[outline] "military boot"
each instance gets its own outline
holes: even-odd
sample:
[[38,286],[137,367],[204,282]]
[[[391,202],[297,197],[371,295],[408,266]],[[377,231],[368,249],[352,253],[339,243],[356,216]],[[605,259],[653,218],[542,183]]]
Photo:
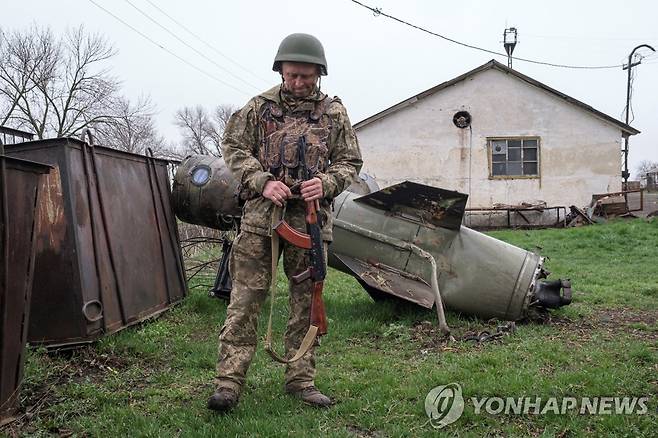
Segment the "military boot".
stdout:
[[234,408],[238,404],[239,396],[233,389],[225,387],[219,387],[209,399],[207,405],[208,409],[214,410],[220,412],[226,412]]
[[331,406],[332,400],[327,396],[321,393],[318,389],[313,386],[308,387],[296,390],[293,390],[286,388],[286,392],[287,392],[295,397],[301,399],[305,403],[312,406],[322,408]]

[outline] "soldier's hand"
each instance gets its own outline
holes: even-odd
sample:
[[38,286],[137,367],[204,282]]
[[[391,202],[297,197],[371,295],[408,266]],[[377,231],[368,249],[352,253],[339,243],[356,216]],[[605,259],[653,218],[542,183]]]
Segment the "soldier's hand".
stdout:
[[279,181],[270,180],[265,183],[264,189],[262,195],[266,198],[270,200],[276,205],[280,207],[283,206],[284,201],[292,196],[292,194],[288,186],[286,186],[283,182]]
[[323,197],[323,191],[322,182],[319,178],[315,177],[307,181],[302,182],[301,187],[301,194],[304,201],[313,201],[319,199]]

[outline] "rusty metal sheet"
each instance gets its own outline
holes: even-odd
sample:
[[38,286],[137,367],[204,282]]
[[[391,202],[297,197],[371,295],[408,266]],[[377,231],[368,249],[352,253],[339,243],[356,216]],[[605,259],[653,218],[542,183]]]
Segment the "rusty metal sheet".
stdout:
[[355,201],[383,210],[410,220],[414,220],[424,224],[428,224],[454,230],[458,230],[461,226],[468,195],[408,181],[405,181],[355,199]]
[[170,201],[170,189],[166,161],[88,144],[72,137],[29,142],[7,147],[8,154],[38,160],[52,165],[56,168],[47,178],[44,191],[45,199],[37,213],[43,221],[37,232],[38,238],[33,298],[28,341],[49,346],[62,346],[93,341],[104,334],[111,333],[160,313],[185,296],[187,291],[176,223]]
[[[358,276],[365,285],[378,291],[384,292],[414,303],[427,308],[432,308],[435,301],[435,296],[430,286],[419,277],[380,263],[371,263],[341,254],[334,254],[348,269]],[[366,288],[370,294],[371,291]]]
[[27,334],[30,297],[32,289],[32,274],[34,269],[36,220],[35,210],[39,199],[39,178],[51,168],[42,164],[21,160],[0,155],[0,329],[0,424],[11,415],[15,409],[22,377],[24,350]]

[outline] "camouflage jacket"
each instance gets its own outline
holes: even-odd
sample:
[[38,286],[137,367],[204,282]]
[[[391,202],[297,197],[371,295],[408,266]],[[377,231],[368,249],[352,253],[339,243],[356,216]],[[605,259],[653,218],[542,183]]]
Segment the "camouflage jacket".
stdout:
[[[266,181],[275,179],[273,174],[264,169],[258,158],[262,143],[262,131],[259,126],[263,106],[270,102],[274,102],[286,112],[305,111],[315,107],[317,101],[324,100],[327,96],[317,91],[307,98],[294,100],[297,104],[293,110],[290,106],[290,97],[282,98],[281,84],[253,98],[241,109],[232,115],[227,124],[222,141],[222,154],[227,165],[242,187],[256,195],[246,201],[242,212],[241,228],[246,231],[266,236],[271,236],[271,218],[274,204],[261,195]],[[332,227],[331,208],[332,200],[348,187],[361,169],[362,161],[357,139],[344,107],[339,99],[335,99],[327,106],[326,113],[331,119],[331,130],[327,141],[329,164],[325,172],[315,174],[322,182],[324,197],[320,204],[326,220],[322,230],[323,240],[332,241]],[[298,200],[288,200],[286,210],[286,219],[292,226],[301,231],[305,231],[304,218],[305,204]]]

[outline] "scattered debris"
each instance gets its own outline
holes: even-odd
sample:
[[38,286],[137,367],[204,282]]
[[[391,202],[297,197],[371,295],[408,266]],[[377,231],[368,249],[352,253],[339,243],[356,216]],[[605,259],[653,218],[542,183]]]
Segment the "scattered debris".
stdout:
[[628,212],[626,201],[622,193],[601,194],[596,194],[592,196],[592,202],[589,206],[594,208],[594,215],[606,218],[620,216]]
[[[598,194],[592,195],[592,199],[590,206],[593,210],[593,215],[605,218],[618,217],[638,217],[630,213],[644,210],[644,189],[634,189],[617,192]],[[634,194],[639,192],[639,205],[631,209],[629,205],[629,194]]]
[[[615,192],[592,195],[592,200],[589,206],[581,208],[574,205],[570,206],[570,212],[567,216],[566,223],[566,227],[575,227],[602,223],[611,218],[635,218],[640,217],[632,213],[644,211],[645,203],[645,196],[644,189],[632,189],[619,192]],[[653,212],[647,215],[648,218],[658,213]],[[628,195],[635,195],[632,197]]]
[[[590,225],[594,224],[594,223],[588,214],[584,211],[573,204],[570,208],[570,212],[567,216],[566,223],[567,221],[567,227],[576,227],[586,225]],[[591,212],[591,208],[589,211]]]
[[346,428],[347,432],[351,435],[360,438],[382,438],[386,436],[386,434],[382,432],[365,428],[357,425],[347,425]]
[[428,321],[421,321],[414,324],[411,329],[411,339],[419,343],[421,347],[419,352],[423,355],[433,352],[453,352],[460,351],[471,346],[476,346],[486,342],[495,341],[502,341],[503,338],[516,332],[516,323],[512,321],[501,321],[495,318],[493,318],[485,322],[477,322],[466,327],[453,330],[454,338],[451,339],[441,335],[435,324]]
[[492,332],[488,330],[484,330],[476,334],[467,334],[462,337],[462,341],[474,341],[478,343],[494,340],[514,333],[516,332],[516,325],[514,321],[509,321],[508,323],[502,324],[497,325],[496,331],[492,333]]

